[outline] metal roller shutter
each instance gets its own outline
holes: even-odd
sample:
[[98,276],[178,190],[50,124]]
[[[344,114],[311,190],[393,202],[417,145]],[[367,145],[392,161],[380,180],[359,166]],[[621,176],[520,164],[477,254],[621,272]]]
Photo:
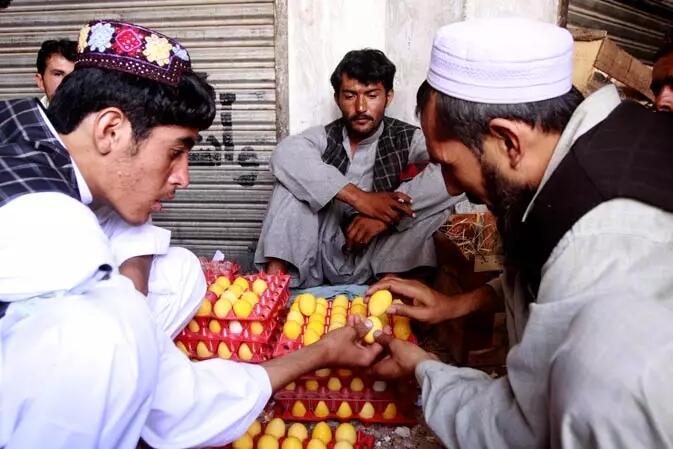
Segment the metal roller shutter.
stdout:
[[673,27],[673,0],[570,0],[568,12],[568,24],[588,28],[600,29],[608,31],[610,37],[627,51],[647,63],[653,63],[654,56],[661,44],[665,33]]
[[79,27],[93,18],[109,18],[126,20],[156,29],[180,40],[190,52],[195,70],[206,72],[217,92],[218,114],[212,127],[203,133],[203,142],[193,150],[191,158],[191,186],[179,192],[175,201],[166,205],[165,210],[154,216],[155,223],[173,231],[173,244],[188,247],[199,255],[211,255],[215,249],[222,249],[228,256],[249,261],[251,245],[257,240],[273,181],[268,169],[268,160],[277,140],[276,62],[274,0],[252,0],[245,2],[221,0],[140,0],[136,1],[14,0],[7,9],[0,10],[0,98],[36,96],[38,91],[33,82],[36,52],[44,39],[66,37],[76,40]]

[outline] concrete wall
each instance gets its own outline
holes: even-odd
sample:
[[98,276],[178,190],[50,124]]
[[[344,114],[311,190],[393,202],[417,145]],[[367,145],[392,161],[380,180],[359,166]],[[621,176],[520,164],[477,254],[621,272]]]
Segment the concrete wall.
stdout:
[[432,40],[437,29],[443,25],[468,18],[487,16],[518,15],[531,17],[552,22],[556,20],[559,0],[288,0],[289,130],[292,135],[312,126],[326,123],[341,115],[334,102],[329,77],[344,54],[351,49],[369,47],[381,49],[396,65],[395,98],[388,111],[389,115],[416,124],[414,113],[416,90],[425,77],[429,60]]

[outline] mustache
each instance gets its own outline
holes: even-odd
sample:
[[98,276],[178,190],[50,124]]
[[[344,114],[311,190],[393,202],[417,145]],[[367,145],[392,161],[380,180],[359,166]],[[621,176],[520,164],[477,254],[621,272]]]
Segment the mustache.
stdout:
[[360,114],[349,118],[349,121],[353,122],[364,119],[371,121],[375,120],[370,116],[366,114]]

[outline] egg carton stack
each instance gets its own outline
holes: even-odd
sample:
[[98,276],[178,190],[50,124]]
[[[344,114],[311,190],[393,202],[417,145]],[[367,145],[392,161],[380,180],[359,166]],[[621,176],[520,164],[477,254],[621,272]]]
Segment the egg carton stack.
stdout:
[[220,276],[210,285],[202,304],[194,318],[176,338],[176,345],[191,358],[195,360],[203,360],[218,357],[226,359],[256,363],[268,360],[271,356],[280,332],[279,323],[282,319],[289,296],[288,288],[290,277],[286,275],[269,275],[261,273],[247,276],[240,276],[232,281],[227,276]]
[[[353,419],[369,423],[412,424],[416,420],[411,414],[416,397],[415,385],[406,381],[402,382],[388,383],[374,379],[359,372],[345,369],[330,370],[317,370],[311,376],[305,376],[276,393],[277,413],[284,418],[305,421],[328,419],[347,421]],[[369,304],[365,304],[362,297],[349,298],[345,295],[338,295],[331,299],[316,298],[309,294],[300,294],[294,300],[286,319],[282,333],[274,350],[274,358],[316,342],[327,332],[344,326],[349,316],[356,315],[363,319],[368,318],[374,323],[374,328],[365,338],[365,342],[373,343],[373,332],[387,325],[391,326],[395,337],[404,340],[415,342],[408,318],[388,315],[384,312],[394,302],[390,293],[386,290],[375,293],[370,299]]]
[[289,426],[280,418],[275,418],[264,426],[258,421],[254,422],[242,437],[224,448],[229,449],[374,449],[375,441],[372,436],[362,431],[357,431],[351,424],[341,424],[334,428],[325,422],[317,422],[310,430],[303,423],[294,423]]

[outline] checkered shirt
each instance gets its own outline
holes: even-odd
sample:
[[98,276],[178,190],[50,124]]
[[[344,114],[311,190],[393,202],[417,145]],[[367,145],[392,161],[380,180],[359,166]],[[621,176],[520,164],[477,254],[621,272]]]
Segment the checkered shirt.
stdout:
[[0,100],[0,207],[17,197],[24,194],[42,192],[61,192],[79,200],[76,180],[71,160],[67,151],[50,131],[39,110],[40,106],[38,99]]

